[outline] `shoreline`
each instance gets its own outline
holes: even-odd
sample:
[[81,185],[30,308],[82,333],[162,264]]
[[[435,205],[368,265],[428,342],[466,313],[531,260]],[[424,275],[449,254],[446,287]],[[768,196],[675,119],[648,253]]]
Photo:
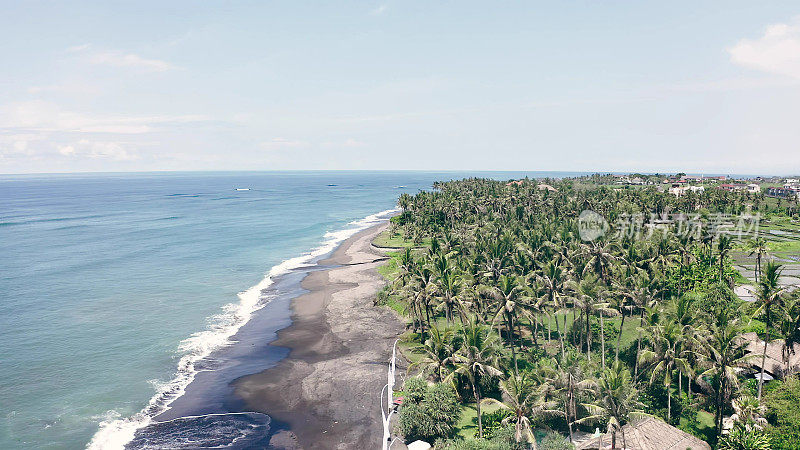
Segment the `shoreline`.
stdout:
[[382,429],[380,423],[380,392],[386,381],[386,366],[394,340],[405,330],[405,324],[391,309],[374,307],[373,302],[376,293],[386,284],[376,269],[386,260],[385,251],[372,246],[372,240],[388,227],[388,223],[382,223],[358,232],[340,244],[328,258],[318,262],[319,270],[311,271],[300,283],[307,292],[291,300],[292,324],[278,332],[278,338],[268,346],[288,348],[289,354],[273,367],[233,381],[234,397],[250,410],[267,414],[273,419],[270,448],[300,449],[372,448],[382,439]]

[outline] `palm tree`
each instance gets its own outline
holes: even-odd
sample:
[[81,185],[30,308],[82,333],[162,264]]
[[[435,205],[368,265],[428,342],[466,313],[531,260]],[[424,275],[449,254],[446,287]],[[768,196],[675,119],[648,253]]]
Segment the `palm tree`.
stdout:
[[412,363],[408,366],[407,373],[418,367],[424,372],[432,372],[434,376],[434,381],[439,382],[445,379],[444,373],[447,369],[454,351],[453,344],[453,331],[450,327],[443,330],[434,327],[430,329],[430,335],[423,344],[412,348],[412,350],[422,353],[422,357],[417,361]]
[[[564,350],[564,345],[563,334],[560,329],[557,314],[559,310],[563,307],[562,298],[562,293],[563,287],[566,281],[566,275],[559,262],[555,261],[551,261],[542,267],[542,274],[540,275],[547,300],[547,302],[552,310],[556,325],[556,332],[559,334],[560,348],[563,358]],[[550,339],[550,321],[548,321],[548,342]]]
[[544,383],[550,388],[551,394],[560,396],[564,407],[564,415],[567,420],[570,440],[573,441],[573,431],[574,425],[578,420],[577,416],[578,412],[578,399],[593,393],[597,386],[594,380],[586,376],[585,361],[578,352],[569,351],[564,358],[557,362],[555,368],[549,368],[546,364],[540,365],[544,370]]
[[[696,305],[697,295],[692,293],[687,293],[679,297],[674,298],[667,307],[666,312],[667,320],[672,322],[679,328],[680,338],[680,350],[676,353],[684,355],[689,364],[689,370],[686,371],[687,379],[687,392],[690,400],[692,397],[692,392],[691,387],[693,370],[690,369],[695,366],[698,361],[698,356],[697,351],[700,346],[699,338],[701,330],[698,329],[698,318]],[[683,370],[679,369],[678,376],[678,391],[682,392],[682,382]]]
[[768,423],[767,419],[764,417],[767,409],[765,405],[761,404],[759,400],[754,397],[749,395],[745,395],[733,401],[734,414],[731,417],[734,423],[748,431],[757,430],[762,430]]
[[681,330],[676,323],[670,320],[661,325],[652,326],[649,332],[652,349],[643,351],[640,356],[642,363],[650,363],[651,376],[649,382],[652,386],[658,379],[667,393],[667,421],[671,423],[671,411],[672,383],[675,377],[675,371],[690,373],[692,369],[683,350]]
[[776,330],[783,342],[782,349],[782,358],[785,366],[789,368],[789,362],[790,356],[796,353],[796,347],[800,342],[800,298],[794,297],[786,298],[783,303],[782,314],[780,314]]
[[475,323],[474,319],[470,319],[461,328],[463,342],[461,348],[452,356],[452,360],[455,364],[456,369],[454,373],[458,373],[467,377],[474,395],[476,403],[479,437],[483,438],[483,432],[481,414],[480,376],[502,376],[502,372],[498,367],[499,351],[499,339],[490,328]]
[[706,337],[702,342],[705,357],[709,366],[700,376],[713,376],[716,380],[716,391],[714,400],[716,408],[715,424],[717,436],[721,435],[724,404],[738,385],[738,370],[747,367],[750,358],[746,352],[747,343],[740,337],[743,330],[740,320],[742,314],[738,306],[733,306],[729,303],[723,303],[708,314],[708,332]]
[[[603,285],[598,282],[598,278],[594,274],[588,273],[579,282],[569,281],[566,285],[573,294],[571,297],[574,301],[575,306],[581,310],[581,314],[586,319],[585,333],[587,346],[586,351],[587,359],[591,362],[591,353],[592,337],[590,319],[595,315],[600,315],[602,324],[602,317],[614,315],[618,312],[611,308],[608,303],[601,300],[606,291]],[[605,367],[605,342],[604,331],[601,326],[602,351],[601,352],[602,366]]]
[[461,294],[462,289],[462,285],[458,276],[449,271],[445,271],[440,274],[437,280],[437,291],[439,294],[439,299],[442,303],[444,305],[447,323],[449,324],[453,322],[453,313],[455,309],[459,307],[460,301],[459,295]]
[[412,278],[413,291],[411,293],[413,303],[417,305],[420,310],[424,311],[426,324],[429,329],[431,328],[431,306],[430,302],[435,293],[436,286],[434,282],[434,276],[433,271],[428,267],[422,266],[415,269]]
[[761,369],[758,386],[758,392],[757,399],[761,399],[766,354],[773,326],[773,308],[780,307],[784,296],[787,292],[787,287],[781,287],[779,282],[782,271],[782,266],[770,260],[765,267],[756,291],[756,300],[759,305],[755,315],[760,314],[764,319],[766,325],[762,358],[761,363]]
[[500,381],[500,388],[503,395],[503,401],[490,398],[484,399],[483,403],[499,405],[501,409],[511,412],[512,415],[503,420],[503,425],[507,425],[512,419],[515,424],[515,442],[528,442],[534,450],[538,448],[531,426],[531,421],[538,417],[563,416],[564,412],[557,409],[557,402],[546,399],[540,387],[536,385],[529,373],[525,372]]
[[758,283],[761,272],[762,267],[761,266],[762,257],[767,253],[767,242],[765,238],[758,236],[754,238],[749,240],[746,247],[750,250],[749,256],[756,255],[755,282]]
[[518,374],[518,369],[514,331],[515,322],[518,315],[525,306],[525,290],[524,286],[520,285],[514,276],[501,275],[498,286],[484,287],[483,291],[492,296],[498,303],[494,316],[493,323],[504,319],[506,327],[507,338],[510,344],[515,375]]
[[620,362],[615,362],[611,367],[603,370],[598,381],[597,394],[597,403],[583,405],[594,414],[576,422],[581,423],[590,422],[602,419],[607,420],[608,430],[612,435],[612,448],[616,448],[616,440],[617,432],[622,431],[623,448],[627,448],[625,435],[622,426],[629,421],[631,417],[645,414],[641,412],[642,405],[638,398],[639,393],[635,386],[630,373]]
[[725,259],[729,253],[732,248],[733,238],[725,234],[720,234],[719,238],[717,242],[717,248],[719,256],[719,278],[720,282],[724,282],[724,263]]

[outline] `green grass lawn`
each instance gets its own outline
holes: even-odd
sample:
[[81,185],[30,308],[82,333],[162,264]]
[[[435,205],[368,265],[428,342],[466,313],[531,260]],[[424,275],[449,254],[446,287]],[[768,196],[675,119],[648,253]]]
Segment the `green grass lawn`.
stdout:
[[373,244],[379,247],[401,248],[406,247],[410,247],[414,245],[413,242],[405,240],[401,233],[392,234],[391,229],[387,229],[373,239]]
[[[473,402],[464,404],[460,418],[456,426],[457,432],[458,435],[464,438],[473,438],[477,430],[477,415],[476,404]],[[500,408],[498,405],[481,405],[481,411],[483,414],[494,411]]]
[[714,415],[708,411],[699,410],[696,416],[697,422],[691,425],[687,418],[681,417],[679,425],[680,429],[708,442],[714,437],[715,433]]

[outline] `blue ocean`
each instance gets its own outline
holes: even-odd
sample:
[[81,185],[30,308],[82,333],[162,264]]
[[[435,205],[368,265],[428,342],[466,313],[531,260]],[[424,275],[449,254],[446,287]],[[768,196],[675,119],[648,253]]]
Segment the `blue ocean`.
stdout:
[[264,350],[277,331],[290,323],[289,302],[297,293],[305,271],[347,237],[392,215],[398,195],[431,188],[432,182],[477,175],[508,178],[574,175],[561,173],[292,172],[0,175],[0,444],[0,448],[171,448],[190,447],[245,448],[255,446],[269,435],[270,417],[238,410],[228,399],[225,386],[236,377],[261,371],[285,356],[278,349]]

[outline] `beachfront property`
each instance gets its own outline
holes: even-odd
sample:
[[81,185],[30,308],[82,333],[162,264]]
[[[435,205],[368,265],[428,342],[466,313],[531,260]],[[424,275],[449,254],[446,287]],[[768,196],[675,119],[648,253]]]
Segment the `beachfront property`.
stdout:
[[684,186],[679,183],[673,183],[671,187],[670,187],[668,191],[669,193],[679,197],[683,195],[687,192],[693,192],[691,193],[701,194],[705,191],[705,187],[701,186]]
[[615,437],[610,433],[594,436],[576,445],[576,450],[601,450],[612,449],[612,442],[616,444],[613,448],[618,449],[623,448],[627,450],[711,450],[709,444],[694,436],[668,424],[660,419],[653,417],[648,417],[634,423],[625,424]]
[[747,342],[746,352],[751,356],[749,363],[754,376],[759,377],[762,366],[762,358],[764,361],[763,366],[765,374],[764,381],[775,379],[783,379],[787,376],[800,372],[800,343],[796,343],[793,347],[789,348],[784,346],[784,341],[779,339],[771,341],[766,345],[766,353],[764,353],[764,341],[758,338],[756,332],[751,332],[742,334],[742,339]]
[[537,188],[540,190],[545,190],[551,192],[555,192],[558,190],[549,184],[541,183],[537,185]]
[[750,193],[756,193],[761,192],[761,187],[759,184],[753,183],[746,184],[742,183],[725,183],[718,186],[719,189],[730,191],[742,191]]
[[775,198],[786,199],[800,199],[800,183],[793,179],[787,179],[785,184],[781,187],[769,187],[766,192],[766,196]]

